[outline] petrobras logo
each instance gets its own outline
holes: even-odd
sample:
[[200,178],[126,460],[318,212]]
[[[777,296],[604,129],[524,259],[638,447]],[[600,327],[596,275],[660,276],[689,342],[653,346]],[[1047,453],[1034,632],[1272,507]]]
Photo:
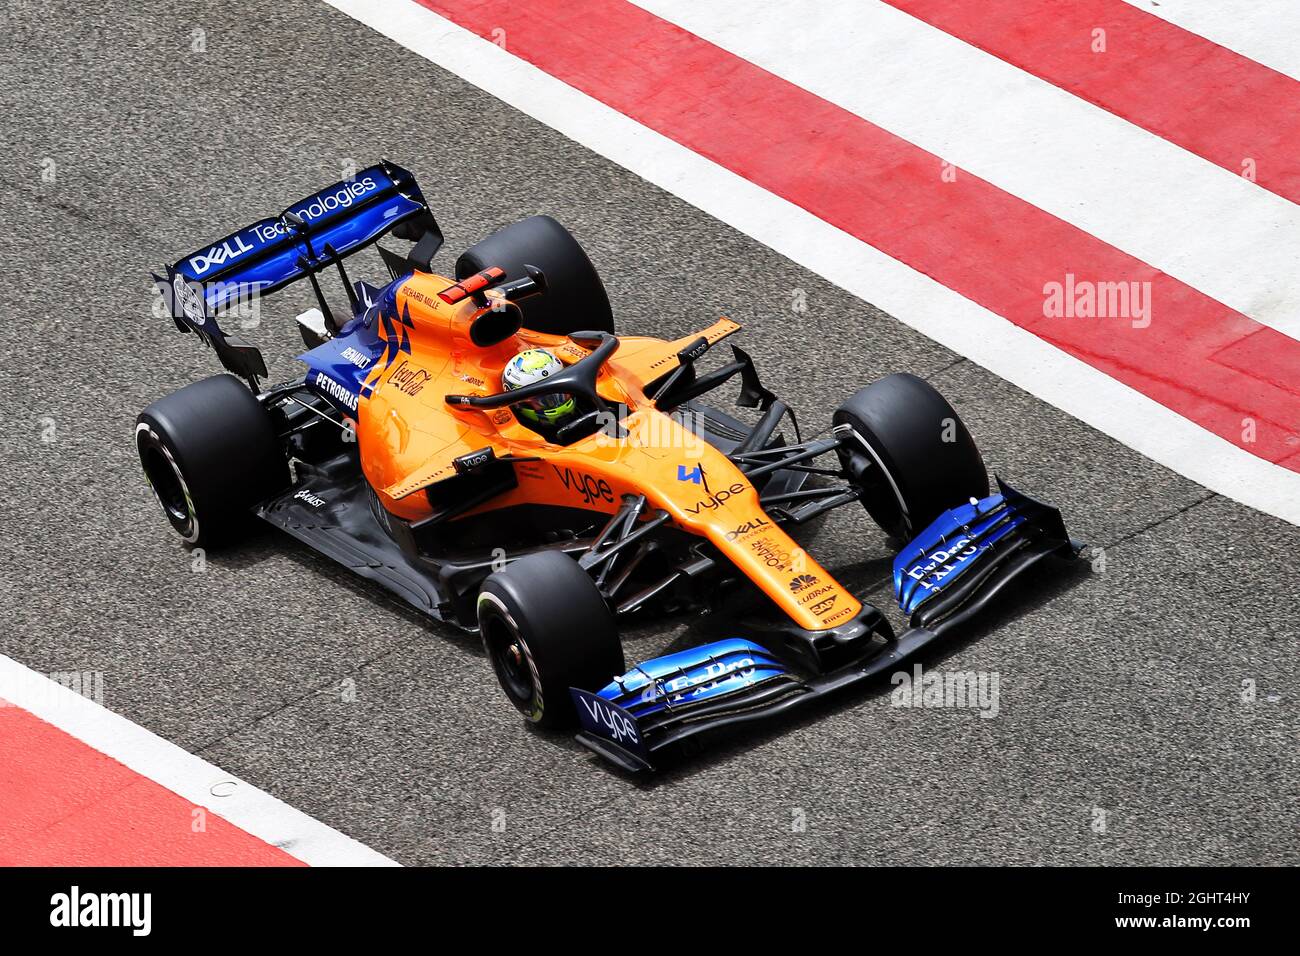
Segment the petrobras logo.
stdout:
[[355,412],[358,406],[358,398],[351,391],[322,372],[318,372],[312,383],[327,396],[336,399],[349,409]]
[[189,263],[191,268],[196,276],[201,276],[215,266],[220,266],[245,254],[252,251],[253,247],[247,243],[242,235],[236,235],[219,244],[212,247],[205,253],[196,254],[190,258]]
[[[942,586],[943,580],[955,572],[980,552],[980,547],[971,543],[970,537],[963,537],[946,549],[938,549],[927,555],[928,561],[916,564],[908,568],[906,572],[908,576],[919,583],[921,587],[928,591],[939,590]],[[928,583],[930,578],[934,579],[933,583]]]

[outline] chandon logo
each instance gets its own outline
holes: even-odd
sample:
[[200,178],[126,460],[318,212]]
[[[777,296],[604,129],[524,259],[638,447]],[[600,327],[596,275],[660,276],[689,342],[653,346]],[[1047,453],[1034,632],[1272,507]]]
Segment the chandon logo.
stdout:
[[750,547],[765,564],[770,568],[783,571],[789,569],[793,558],[792,552],[784,547],[780,542],[767,537],[763,537],[756,541],[751,543]]

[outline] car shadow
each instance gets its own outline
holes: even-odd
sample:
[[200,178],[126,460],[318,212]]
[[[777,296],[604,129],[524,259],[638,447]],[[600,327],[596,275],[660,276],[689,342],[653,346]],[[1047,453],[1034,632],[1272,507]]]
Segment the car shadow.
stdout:
[[272,558],[286,557],[313,575],[327,581],[338,590],[375,605],[382,606],[416,629],[435,637],[448,639],[450,646],[466,651],[473,657],[486,658],[486,654],[477,635],[440,621],[397,597],[381,585],[360,577],[348,568],[319,553],[290,535],[264,523],[236,546],[208,551],[205,559],[217,567],[233,570],[249,570]]

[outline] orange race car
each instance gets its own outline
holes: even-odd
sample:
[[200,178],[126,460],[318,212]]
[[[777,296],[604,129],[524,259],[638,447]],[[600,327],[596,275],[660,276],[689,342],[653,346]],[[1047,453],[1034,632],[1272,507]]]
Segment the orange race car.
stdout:
[[[1045,556],[1076,557],[1059,512],[999,483],[993,495],[976,445],[950,405],[932,387],[910,375],[893,375],[862,388],[837,408],[827,437],[804,440],[789,407],[762,386],[749,355],[732,345],[729,360],[703,372],[702,360],[739,326],[725,318],[678,341],[615,335],[610,306],[597,272],[572,235],[545,215],[507,226],[463,252],[449,277],[430,267],[443,238],[411,173],[385,161],[189,255],[154,278],[176,324],[211,345],[228,372],[184,387],[150,405],[139,417],[135,437],[143,468],[171,524],[188,543],[207,546],[232,541],[253,513],[438,619],[481,635],[502,689],[528,720],[546,727],[580,726],[581,741],[626,769],[643,769],[700,732],[771,715],[886,671],[980,609],[1009,582]],[[880,610],[857,599],[785,530],[848,502],[860,502],[900,549],[894,568],[895,594],[912,625],[897,638]],[[216,319],[305,276],[320,306],[299,317],[308,371],[301,379],[265,388],[266,368],[259,351],[221,329]],[[693,608],[721,609],[749,596],[772,613],[737,636],[626,667],[618,630],[623,617]],[[350,280],[343,259],[387,234],[415,243],[406,256],[378,247],[391,279],[382,287]],[[739,407],[756,409],[748,423],[699,401],[727,381],[739,384]],[[337,270],[351,307],[337,317],[317,278]]]

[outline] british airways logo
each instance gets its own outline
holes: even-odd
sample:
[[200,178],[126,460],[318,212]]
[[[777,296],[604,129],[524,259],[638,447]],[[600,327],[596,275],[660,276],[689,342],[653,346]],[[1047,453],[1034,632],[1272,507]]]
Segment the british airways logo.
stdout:
[[242,236],[237,235],[219,244],[210,248],[206,254],[197,254],[190,258],[189,263],[196,276],[204,274],[214,266],[220,266],[248,252],[252,251],[252,247],[245,242]]

